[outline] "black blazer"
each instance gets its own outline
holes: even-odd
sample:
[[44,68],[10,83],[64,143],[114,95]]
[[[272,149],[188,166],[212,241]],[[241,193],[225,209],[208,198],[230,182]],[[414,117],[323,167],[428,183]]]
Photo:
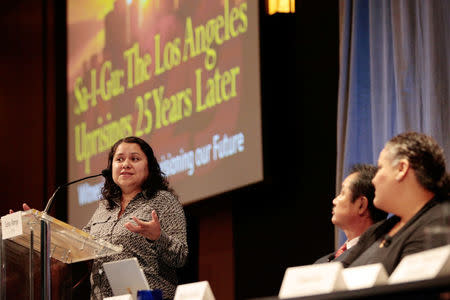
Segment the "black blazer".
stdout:
[[[418,212],[393,236],[387,239],[388,243],[383,248],[379,248],[374,256],[364,255],[364,252],[373,244],[384,238],[387,234],[400,219],[399,217],[395,216],[377,223],[368,228],[361,236],[359,242],[347,252],[349,252],[342,261],[344,267],[351,267],[382,262],[388,274],[391,274],[402,258],[410,254],[416,253],[425,250],[425,239],[424,228],[431,225],[441,224],[443,220],[443,214],[442,203],[435,198],[431,200]],[[435,241],[435,246],[446,245],[446,240]]]

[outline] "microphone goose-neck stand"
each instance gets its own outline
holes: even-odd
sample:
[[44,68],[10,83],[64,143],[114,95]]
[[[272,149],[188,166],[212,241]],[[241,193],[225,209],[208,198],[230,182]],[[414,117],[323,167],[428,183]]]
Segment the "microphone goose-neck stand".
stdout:
[[64,184],[58,187],[48,201],[46,206],[42,214],[41,221],[41,246],[40,244],[41,262],[41,300],[51,300],[51,279],[50,264],[51,262],[49,244],[50,246],[49,221],[47,218],[48,213],[52,205],[55,196],[61,188],[66,187],[77,182],[91,178],[102,176],[106,176],[109,171],[104,169],[101,174],[94,175],[86,177],[70,182]]

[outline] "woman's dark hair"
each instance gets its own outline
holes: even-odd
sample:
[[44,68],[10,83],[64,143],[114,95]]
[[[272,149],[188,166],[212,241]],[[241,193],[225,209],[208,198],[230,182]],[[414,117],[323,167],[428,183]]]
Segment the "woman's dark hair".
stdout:
[[446,171],[446,164],[443,150],[433,138],[424,134],[415,132],[407,132],[398,135],[393,138],[386,144],[386,148],[390,151],[394,166],[401,159],[406,158],[415,172],[416,177],[419,183],[426,189],[444,198],[448,198],[450,189],[450,179],[449,175]]
[[115,184],[112,178],[112,165],[114,156],[119,145],[123,143],[133,143],[138,144],[146,156],[148,163],[148,170],[149,174],[147,179],[142,185],[142,190],[146,192],[146,197],[151,198],[160,190],[172,191],[165,175],[161,170],[158,162],[151,147],[147,142],[140,138],[131,136],[119,140],[113,145],[108,155],[107,176],[105,176],[105,182],[101,191],[102,197],[108,201],[108,208],[113,208],[118,204],[113,200],[120,199],[122,192],[119,186]]

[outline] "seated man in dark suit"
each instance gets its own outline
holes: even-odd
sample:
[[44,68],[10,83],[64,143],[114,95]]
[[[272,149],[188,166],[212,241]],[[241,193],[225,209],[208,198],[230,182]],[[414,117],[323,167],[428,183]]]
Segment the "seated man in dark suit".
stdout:
[[339,261],[344,258],[348,250],[358,242],[359,236],[367,230],[370,226],[379,221],[386,219],[387,213],[374,207],[373,202],[375,190],[372,180],[376,173],[377,169],[375,166],[364,164],[359,164],[352,167],[350,173],[343,182],[340,194],[333,199],[332,223],[340,228],[346,234],[347,240],[337,251],[329,254],[317,260],[314,264],[335,261]]

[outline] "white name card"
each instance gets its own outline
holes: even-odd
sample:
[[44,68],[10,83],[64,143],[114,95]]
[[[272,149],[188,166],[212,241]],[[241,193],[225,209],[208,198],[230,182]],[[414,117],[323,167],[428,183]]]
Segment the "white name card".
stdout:
[[209,285],[208,281],[202,281],[200,282],[196,282],[187,284],[179,285],[176,288],[174,300],[216,300]]
[[382,263],[376,263],[378,264],[373,264],[355,267],[344,269],[342,272],[345,283],[348,289],[352,290],[355,289],[369,288],[378,285],[386,284],[388,279],[387,273]]
[[6,215],[2,217],[1,216],[2,232],[2,239],[8,239],[13,237],[22,235],[23,231],[22,226],[22,213],[23,212],[19,211],[14,213]]
[[328,293],[341,290],[346,290],[346,286],[342,274],[343,268],[341,262],[333,262],[331,263],[293,267],[286,269],[286,270],[278,296],[280,299],[303,296]]
[[124,295],[116,296],[104,298],[104,300],[133,300],[132,296],[129,294]]
[[393,284],[411,281],[430,279],[434,278],[438,276],[449,275],[450,273],[450,245],[444,246],[432,249],[409,255],[403,258],[389,278],[387,283]]

